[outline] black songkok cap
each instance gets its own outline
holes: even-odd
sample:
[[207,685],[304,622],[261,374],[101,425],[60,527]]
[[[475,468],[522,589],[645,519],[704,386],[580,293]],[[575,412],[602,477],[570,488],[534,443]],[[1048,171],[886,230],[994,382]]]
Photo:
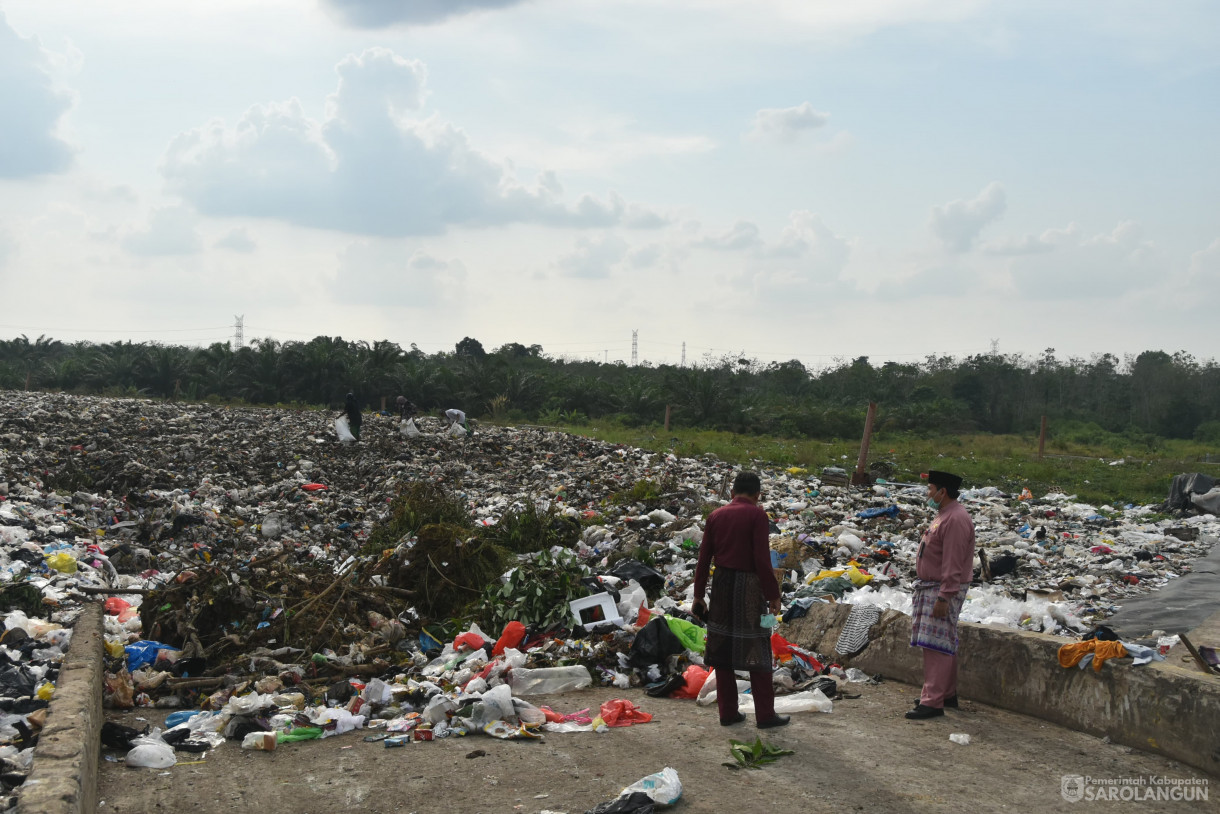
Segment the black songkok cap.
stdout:
[[956,491],[960,490],[963,480],[961,477],[947,472],[931,470],[927,474],[927,480],[932,485]]

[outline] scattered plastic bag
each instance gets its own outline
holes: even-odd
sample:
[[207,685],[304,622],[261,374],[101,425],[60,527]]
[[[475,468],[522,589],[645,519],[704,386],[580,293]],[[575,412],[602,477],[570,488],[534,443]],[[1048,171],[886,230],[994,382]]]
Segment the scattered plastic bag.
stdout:
[[954,733],[949,736],[950,741],[959,745],[969,745],[971,741],[971,738],[969,734],[959,733]]
[[666,622],[670,630],[686,649],[699,653],[704,653],[706,644],[706,629],[686,620],[675,617],[666,617]]
[[509,675],[509,683],[514,694],[523,695],[561,693],[592,686],[592,678],[587,668],[579,665],[573,666],[531,669],[515,667]]
[[647,594],[638,581],[630,579],[625,587],[620,590],[617,606],[620,617],[628,621],[634,621],[638,615],[641,605],[647,601]]
[[[818,689],[814,689],[775,698],[775,713],[780,714],[786,714],[804,712],[820,712],[829,713],[833,711],[833,702]],[[752,697],[746,696],[739,701],[739,709],[744,712],[754,712],[754,706]]]
[[662,770],[650,775],[623,789],[620,796],[625,796],[635,792],[642,792],[648,795],[657,806],[666,807],[674,804],[682,797],[682,785],[677,773],[673,768],[666,767]]
[[352,434],[347,416],[341,416],[335,419],[334,425],[337,437],[340,443],[345,445],[355,443],[357,439]]
[[709,677],[711,670],[697,665],[689,665],[683,673],[684,685],[671,693],[668,697],[684,699],[696,699]]
[[421,437],[422,433],[412,418],[399,423],[399,430],[400,434],[407,438],[416,438]]
[[76,573],[78,569],[77,559],[67,552],[60,551],[46,557],[46,563],[49,568],[59,572],[69,574]]
[[653,814],[656,804],[650,796],[643,792],[631,792],[633,793],[600,804],[594,808],[584,814]]
[[126,756],[125,761],[128,766],[143,768],[163,769],[175,765],[176,759],[173,747],[162,740],[159,729],[154,729],[147,735],[136,738],[132,741],[133,746]]
[[246,734],[242,741],[241,748],[245,750],[274,751],[278,743],[277,731],[256,731]]
[[631,702],[624,699],[616,699],[603,703],[600,710],[600,716],[608,727],[621,727],[650,722],[653,716],[642,711]]

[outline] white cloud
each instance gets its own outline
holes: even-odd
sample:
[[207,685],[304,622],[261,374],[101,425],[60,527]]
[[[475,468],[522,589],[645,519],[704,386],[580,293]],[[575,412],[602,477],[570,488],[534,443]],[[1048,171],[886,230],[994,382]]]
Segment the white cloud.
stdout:
[[849,242],[828,228],[818,215],[804,210],[791,212],[789,222],[782,232],[779,242],[768,251],[773,256],[781,258],[797,258],[803,260],[807,269],[825,277],[835,277],[846,265],[851,253]]
[[798,106],[786,108],[764,108],[755,113],[752,128],[746,136],[753,139],[765,139],[789,142],[796,140],[801,135],[823,127],[829,121],[830,115],[814,109],[807,101]]
[[325,121],[309,119],[298,101],[252,107],[231,130],[218,123],[180,134],[171,144],[161,168],[171,189],[209,215],[272,217],[302,225],[370,235],[395,236],[438,234],[456,225],[479,227],[525,222],[572,227],[606,227],[631,219],[647,222],[646,210],[632,207],[612,192],[605,201],[585,193],[570,207],[559,198],[562,188],[551,173],[543,173],[532,187],[519,182],[509,168],[475,149],[463,131],[439,118],[407,119],[424,99],[425,67],[379,47],[341,61],[339,90],[329,97]]
[[[1174,295],[1182,295],[1188,298],[1189,308],[1210,314],[1214,313],[1216,303],[1220,297],[1220,238],[1216,238],[1206,249],[1194,252],[1191,256],[1185,285]],[[1175,309],[1182,301],[1175,296]]]
[[739,219],[727,230],[718,234],[704,236],[691,244],[695,247],[723,251],[740,251],[761,248],[764,244],[759,227],[753,222]]
[[223,248],[242,253],[251,253],[257,248],[257,244],[252,237],[247,229],[242,226],[231,230],[214,244],[217,248]]
[[4,268],[10,256],[14,254],[16,250],[16,243],[8,232],[0,225],[0,269]]
[[123,247],[133,254],[144,256],[186,255],[199,253],[202,248],[202,242],[196,229],[197,217],[186,208],[181,206],[156,208],[150,215],[146,227],[132,231],[122,241]]
[[663,253],[663,247],[657,243],[652,243],[638,249],[632,250],[628,255],[628,259],[634,268],[646,268],[655,265],[661,257]]
[[61,117],[71,108],[73,99],[70,94],[57,87],[49,71],[53,59],[34,38],[21,38],[9,24],[0,8],[0,116],[3,122],[0,138],[0,178],[23,178],[64,171],[71,165],[73,150],[57,133]]
[[382,307],[421,308],[445,304],[447,308],[459,307],[464,299],[464,285],[467,275],[465,265],[458,259],[445,260],[420,250],[412,251],[400,240],[372,239],[351,244],[340,254],[338,272],[332,287],[335,296],[341,303]]
[[968,252],[984,227],[1001,216],[1006,208],[1006,196],[1002,186],[994,181],[971,200],[959,199],[931,209],[930,228],[949,250],[955,252]]
[[981,248],[984,253],[995,255],[1018,255],[1046,253],[1075,240],[1079,233],[1079,227],[1074,222],[1062,229],[1048,228],[1038,235],[1029,234],[1019,237],[998,238],[984,243]]
[[450,17],[486,10],[494,10],[520,4],[525,0],[323,0],[324,4],[337,12],[342,19],[352,25],[365,28],[378,28],[401,24],[425,24],[438,22]]
[[583,237],[578,239],[574,251],[560,258],[556,264],[563,276],[582,279],[603,279],[609,277],[613,268],[627,256],[629,247],[626,241],[615,235],[608,234],[592,239]]

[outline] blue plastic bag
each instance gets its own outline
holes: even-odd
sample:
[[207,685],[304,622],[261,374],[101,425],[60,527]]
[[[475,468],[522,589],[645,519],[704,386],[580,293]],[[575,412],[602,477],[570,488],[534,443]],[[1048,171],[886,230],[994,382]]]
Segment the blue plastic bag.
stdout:
[[174,646],[147,640],[142,640],[125,646],[128,662],[128,670],[133,671],[141,667],[155,662],[159,650],[178,650]]

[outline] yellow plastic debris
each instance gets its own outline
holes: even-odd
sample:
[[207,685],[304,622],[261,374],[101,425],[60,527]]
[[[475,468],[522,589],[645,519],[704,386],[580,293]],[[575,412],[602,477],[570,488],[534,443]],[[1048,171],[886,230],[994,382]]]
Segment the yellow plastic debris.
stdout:
[[60,572],[69,574],[74,573],[78,570],[77,561],[72,555],[61,551],[47,556],[46,563],[48,567]]

